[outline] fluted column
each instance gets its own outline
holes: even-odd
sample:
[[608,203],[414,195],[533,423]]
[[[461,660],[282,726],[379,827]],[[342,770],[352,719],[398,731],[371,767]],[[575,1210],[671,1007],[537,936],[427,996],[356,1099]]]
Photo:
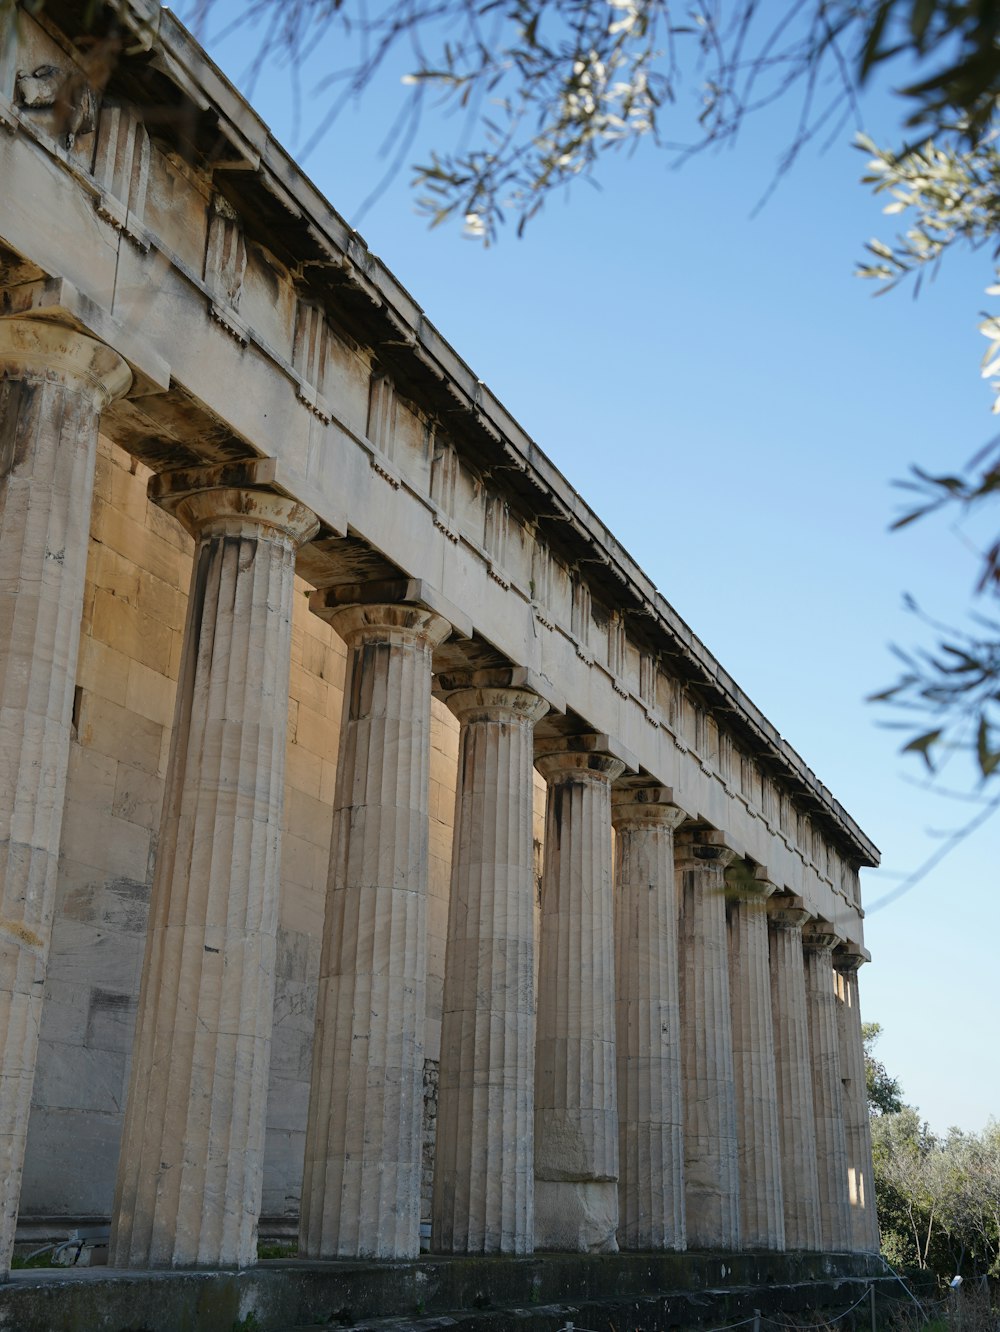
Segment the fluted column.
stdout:
[[54,903],[88,547],[95,459],[100,412],[130,387],[131,373],[122,359],[103,344],[58,325],[31,319],[0,319],[0,1280],[7,1278],[13,1243]]
[[616,832],[615,953],[618,1109],[619,1123],[619,1247],[626,1250],[684,1250],[686,1242],[684,1194],[684,1129],[678,972],[677,899],[674,871],[674,830],[684,817],[667,788],[651,784],[622,787],[612,793],[612,821]]
[[822,1249],[827,1252],[849,1251],[852,1244],[845,1127],[842,1092],[837,1008],[831,951],[840,941],[829,925],[821,921],[812,921],[804,929],[806,992],[812,1065]]
[[310,603],[346,641],[348,653],[324,931],[319,980],[300,1225],[300,1252],[309,1257],[413,1258],[419,1254],[420,1194],[427,947],[428,813],[432,652],[452,631],[447,619],[417,604],[361,604],[339,607],[322,591]]
[[851,1214],[851,1247],[857,1252],[879,1252],[879,1237],[873,1176],[870,1116],[867,1095],[862,1027],[859,1004],[858,969],[869,957],[865,951],[849,944],[843,950],[839,949],[832,955],[836,978],[839,1045],[848,1175],[848,1191]]
[[738,1155],[724,871],[734,856],[716,831],[683,830],[677,836],[675,858],[680,908],[682,1060],[685,1112],[685,1182],[688,1248],[734,1250],[740,1248]]
[[749,1250],[782,1250],[785,1246],[784,1210],[779,1133],[779,1116],[770,987],[769,951],[766,901],[776,889],[759,870],[748,869],[744,863],[734,864],[727,870],[730,986],[740,1186],[740,1220],[742,1248]]
[[616,1103],[615,1002],[612,889],[611,784],[624,770],[625,764],[606,750],[604,737],[584,736],[547,742],[536,750],[536,766],[548,783],[546,812],[539,967],[535,1087],[536,1249],[601,1252],[615,1252],[618,1217],[618,1124]]
[[154,477],[149,489],[198,540],[193,568],[114,1207],[110,1262],[121,1267],[247,1266],[256,1260],[274,988],[295,552],[319,527],[313,513],[293,500],[261,490],[221,487],[191,492],[197,472]]
[[816,1157],[817,1147],[803,953],[802,926],[810,918],[800,898],[785,894],[771,898],[768,903],[771,995],[779,1117],[786,1249],[817,1251],[821,1246],[818,1179]]
[[534,1247],[534,891],[532,827],[534,723],[547,711],[547,704],[528,689],[481,686],[460,688],[446,694],[446,702],[461,724],[443,1006],[433,1204],[433,1247],[443,1253],[528,1253]]

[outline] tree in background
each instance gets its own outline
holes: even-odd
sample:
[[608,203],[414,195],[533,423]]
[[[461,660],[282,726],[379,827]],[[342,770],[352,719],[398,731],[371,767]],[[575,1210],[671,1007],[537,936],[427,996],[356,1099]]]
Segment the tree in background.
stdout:
[[980,1135],[952,1128],[942,1139],[933,1134],[914,1107],[903,1104],[901,1086],[873,1056],[873,1047],[882,1029],[876,1023],[864,1024],[866,1077],[872,1121],[874,1178],[882,1253],[893,1266],[932,1272],[943,1281],[958,1273],[971,1278],[986,1276],[1000,1278],[1000,1124],[992,1120]]
[[881,1024],[873,1022],[862,1023],[867,1096],[870,1114],[874,1117],[897,1114],[903,1110],[902,1091],[898,1080],[890,1075],[882,1062],[874,1057],[874,1046],[882,1032]]

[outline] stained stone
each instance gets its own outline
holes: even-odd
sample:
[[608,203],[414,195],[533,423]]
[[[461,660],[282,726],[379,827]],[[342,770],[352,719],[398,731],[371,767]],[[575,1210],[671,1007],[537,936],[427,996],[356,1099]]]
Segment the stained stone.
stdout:
[[147,941],[108,1261],[123,1268],[246,1266],[256,1260],[273,1003],[295,551],[318,527],[313,514],[295,501],[261,491],[219,488],[186,495],[176,504],[175,513],[197,540]]
[[682,1063],[685,1111],[685,1166],[687,1237],[689,1248],[734,1249],[740,1248],[740,1204],[737,1127],[727,939],[725,869],[734,856],[717,832],[682,830],[677,838],[675,860],[680,902]]
[[852,1248],[852,1236],[846,1140],[843,1108],[837,1007],[831,951],[841,940],[824,922],[813,920],[803,930],[805,953],[806,1006],[808,1015],[816,1131],[816,1149],[822,1249],[827,1252],[846,1252]]
[[539,967],[535,1087],[535,1249],[589,1252],[615,1252],[618,1221],[618,1126],[616,1084],[615,1010],[611,826],[611,784],[625,765],[610,754],[588,746],[587,736],[545,743],[536,750],[536,766],[548,783],[546,813]]
[[444,618],[418,606],[373,604],[325,610],[321,593],[312,602],[347,643],[348,653],[327,899],[319,979],[300,1224],[300,1252],[309,1257],[413,1258],[419,1254],[420,1197],[427,950],[428,803],[432,651],[452,630]]
[[784,1208],[779,1137],[779,1113],[770,987],[768,931],[766,903],[775,886],[734,865],[727,873],[730,982],[740,1184],[740,1221],[742,1246],[749,1250],[782,1250],[785,1246]]
[[803,954],[802,925],[810,918],[800,899],[783,895],[771,898],[768,904],[771,991],[776,1075],[780,1121],[781,1166],[783,1183],[786,1249],[793,1250],[818,1250],[821,1246],[819,1211],[819,1189],[816,1159],[817,1148]]
[[537,694],[521,689],[467,688],[448,693],[447,704],[461,722],[459,770],[443,1007],[433,1211],[433,1247],[443,1253],[528,1253],[534,1248],[534,893],[532,827],[534,722],[548,710]]
[[646,784],[613,791],[612,819],[616,835],[615,944],[617,1063],[620,1174],[618,1244],[622,1250],[684,1249],[686,1241],[684,1193],[684,1132],[680,1018],[678,984],[677,899],[674,871],[674,829],[684,816],[666,788]]
[[0,322],[0,1280],[7,1274],[13,1245],[52,923],[71,732],[98,428],[102,410],[129,389],[132,375],[122,358],[102,344],[52,322],[4,318]]

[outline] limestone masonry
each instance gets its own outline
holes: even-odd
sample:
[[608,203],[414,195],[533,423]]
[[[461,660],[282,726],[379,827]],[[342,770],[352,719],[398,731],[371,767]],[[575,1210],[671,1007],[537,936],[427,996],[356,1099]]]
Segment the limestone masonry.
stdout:
[[0,1275],[8,1270],[15,1231],[111,1223],[110,1262],[128,1268],[251,1265],[260,1221],[299,1226],[299,1254],[313,1258],[668,1249],[872,1252],[877,1249],[857,980],[864,953],[858,868],[878,864],[877,849],[663,599],[595,515],[302,174],[171,14],[147,0],[121,0],[122,40],[105,87],[89,86],[82,4],[51,0],[0,46],[0,1182]]

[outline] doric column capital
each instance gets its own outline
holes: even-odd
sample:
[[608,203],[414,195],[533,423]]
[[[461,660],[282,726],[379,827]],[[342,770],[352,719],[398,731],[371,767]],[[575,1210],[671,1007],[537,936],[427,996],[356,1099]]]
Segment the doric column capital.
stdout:
[[79,391],[89,394],[95,411],[101,412],[113,401],[127,392],[132,382],[131,370],[120,355],[104,344],[64,325],[35,318],[0,318],[0,368],[7,379],[47,382],[63,379],[73,381]]
[[310,509],[296,500],[269,488],[274,473],[273,460],[248,460],[201,468],[178,469],[157,474],[150,479],[148,493],[151,500],[175,516],[193,537],[259,535],[261,527],[274,529],[297,548],[315,536],[319,529],[319,521]]
[[770,898],[767,903],[769,922],[773,927],[781,929],[801,929],[811,918],[811,913],[806,909],[802,898],[790,893],[780,893]]
[[434,692],[462,723],[524,721],[534,724],[550,709],[553,701],[536,688],[537,678],[533,672],[514,666],[496,666],[485,668],[470,668],[440,672],[435,679]]
[[447,639],[452,631],[451,622],[422,606],[377,603],[342,606],[327,608],[322,605],[321,595],[325,588],[310,594],[310,608],[333,627],[337,634],[350,644],[361,642],[376,642],[394,638],[417,640],[428,643],[432,650]]
[[743,859],[734,859],[725,872],[727,895],[733,899],[755,903],[762,906],[777,892],[777,886],[769,880],[766,869],[762,866]]
[[471,627],[462,613],[418,580],[397,579],[319,588],[310,593],[309,609],[326,621],[348,642],[377,642],[399,636],[401,640],[424,641],[433,650],[453,634],[463,637],[471,635]]
[[614,787],[612,794],[612,823],[615,828],[654,827],[674,830],[687,816],[683,810],[674,804],[672,788],[651,782],[641,782],[637,780]]
[[576,736],[549,738],[536,742],[534,764],[539,773],[550,783],[587,779],[610,783],[619,778],[629,765],[628,752],[606,735],[588,733]]
[[843,973],[850,973],[857,972],[864,963],[871,961],[871,955],[867,950],[850,940],[846,940],[833,953],[833,964],[836,970]]
[[831,923],[821,918],[816,918],[803,926],[803,945],[807,951],[818,953],[830,953],[843,941],[834,929]]
[[464,724],[479,722],[525,722],[533,725],[549,710],[546,701],[530,690],[524,689],[481,686],[455,690],[448,693],[444,701],[451,712]]
[[[516,665],[499,663],[492,665],[449,666],[436,672],[433,688],[434,695],[450,706],[450,696],[462,691],[475,690],[515,690],[530,693],[544,701],[550,711],[562,714],[565,710],[565,699],[547,677],[529,668]],[[448,617],[445,609],[432,604],[431,609],[438,609]]]
[[724,869],[735,859],[737,852],[726,844],[724,833],[718,830],[690,825],[681,827],[676,836],[675,845],[675,864],[678,869],[704,868],[707,864]]

